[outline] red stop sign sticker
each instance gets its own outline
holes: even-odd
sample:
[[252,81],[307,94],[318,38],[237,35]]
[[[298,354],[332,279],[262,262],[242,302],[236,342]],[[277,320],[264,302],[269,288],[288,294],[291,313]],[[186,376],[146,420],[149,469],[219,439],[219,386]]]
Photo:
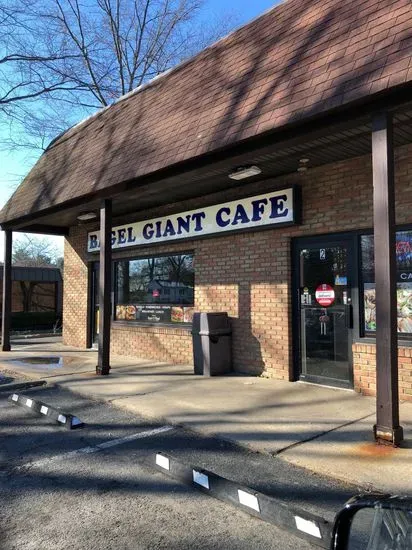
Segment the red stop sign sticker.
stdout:
[[328,306],[332,305],[335,300],[335,292],[332,286],[326,284],[322,284],[317,287],[315,294],[316,300],[321,306]]

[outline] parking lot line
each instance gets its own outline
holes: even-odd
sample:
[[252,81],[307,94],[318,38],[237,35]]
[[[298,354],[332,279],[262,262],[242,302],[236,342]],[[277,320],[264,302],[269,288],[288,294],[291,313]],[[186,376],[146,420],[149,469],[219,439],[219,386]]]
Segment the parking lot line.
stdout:
[[14,468],[15,471],[18,470],[36,467],[40,467],[56,461],[68,460],[80,455],[96,453],[112,447],[120,445],[136,440],[146,438],[170,431],[174,429],[173,426],[165,425],[160,427],[132,434],[119,438],[103,442],[94,446],[89,446],[49,457],[36,461],[30,462]]

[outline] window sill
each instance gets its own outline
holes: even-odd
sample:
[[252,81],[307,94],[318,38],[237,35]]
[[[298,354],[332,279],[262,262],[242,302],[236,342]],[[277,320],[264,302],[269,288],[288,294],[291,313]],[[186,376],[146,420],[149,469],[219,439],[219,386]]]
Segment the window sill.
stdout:
[[[372,337],[361,337],[353,339],[353,343],[362,345],[363,344],[367,345],[371,344],[372,345],[376,345],[376,338]],[[398,339],[398,347],[412,347],[412,334],[410,338],[411,339]]]

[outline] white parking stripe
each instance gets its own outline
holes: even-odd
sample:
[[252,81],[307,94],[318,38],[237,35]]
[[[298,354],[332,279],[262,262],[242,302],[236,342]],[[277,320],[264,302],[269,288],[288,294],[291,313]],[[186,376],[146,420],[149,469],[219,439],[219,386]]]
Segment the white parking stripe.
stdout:
[[124,437],[106,441],[95,446],[90,446],[67,452],[62,454],[49,457],[20,466],[14,469],[18,470],[26,468],[40,467],[52,463],[52,462],[70,459],[79,455],[96,453],[97,452],[132,441],[149,437],[175,429],[171,426],[166,425],[161,427],[132,434]]

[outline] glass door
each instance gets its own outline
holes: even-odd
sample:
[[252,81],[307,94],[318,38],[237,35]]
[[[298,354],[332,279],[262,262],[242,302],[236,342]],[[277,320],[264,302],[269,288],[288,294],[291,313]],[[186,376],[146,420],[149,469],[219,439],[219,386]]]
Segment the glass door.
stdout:
[[295,253],[295,266],[298,272],[298,290],[297,319],[299,338],[299,378],[303,380],[327,385],[353,387],[352,354],[352,333],[353,323],[352,300],[353,274],[353,244],[351,240],[333,241],[318,239],[316,240],[301,241]]

